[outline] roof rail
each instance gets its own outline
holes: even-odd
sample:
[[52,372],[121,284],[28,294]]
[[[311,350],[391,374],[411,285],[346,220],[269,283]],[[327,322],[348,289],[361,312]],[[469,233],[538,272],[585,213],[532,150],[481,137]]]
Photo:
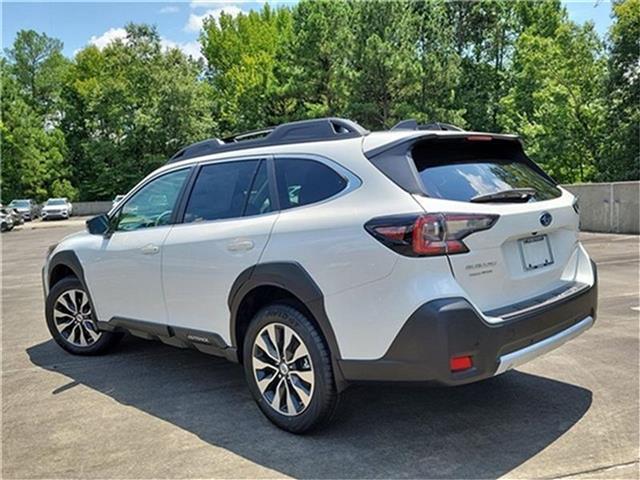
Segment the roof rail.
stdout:
[[200,156],[222,152],[251,148],[297,143],[320,141],[337,140],[360,137],[367,135],[368,131],[358,124],[350,120],[339,118],[328,117],[324,118],[292,122],[264,129],[241,133],[223,139],[215,138],[198,142],[183,148],[171,157],[167,163],[171,163]]
[[421,125],[414,119],[407,119],[409,120],[404,120],[398,123],[391,128],[391,130],[428,130],[451,131],[464,131],[463,129],[454,125],[446,123],[438,122],[432,122],[425,124]]

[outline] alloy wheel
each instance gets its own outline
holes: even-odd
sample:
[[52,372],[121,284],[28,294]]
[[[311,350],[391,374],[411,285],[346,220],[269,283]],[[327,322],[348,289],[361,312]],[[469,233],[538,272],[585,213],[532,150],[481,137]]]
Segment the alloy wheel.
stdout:
[[278,413],[287,416],[293,416],[301,414],[310,404],[314,389],[315,377],[312,360],[307,347],[299,336],[292,328],[280,323],[272,323],[261,329],[254,341],[252,352],[252,367],[259,391],[266,402]]
[[90,303],[87,294],[83,290],[75,289],[71,289],[63,292],[56,300],[53,311],[54,323],[58,331],[65,341],[77,347],[87,347],[93,344],[99,340],[102,334],[97,329],[93,317]]

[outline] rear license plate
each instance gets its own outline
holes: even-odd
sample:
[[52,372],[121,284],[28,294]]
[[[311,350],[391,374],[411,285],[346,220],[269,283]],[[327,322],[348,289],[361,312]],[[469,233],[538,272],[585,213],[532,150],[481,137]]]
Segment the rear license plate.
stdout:
[[532,237],[519,240],[524,270],[532,270],[541,268],[555,263],[553,257],[549,240],[547,235],[540,235]]

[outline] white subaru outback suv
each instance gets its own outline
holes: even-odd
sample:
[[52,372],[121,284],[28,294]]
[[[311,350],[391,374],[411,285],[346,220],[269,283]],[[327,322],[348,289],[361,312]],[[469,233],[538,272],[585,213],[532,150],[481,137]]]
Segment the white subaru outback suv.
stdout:
[[415,121],[402,122],[388,132],[369,132],[350,120],[327,118],[291,123],[222,140],[213,138],[184,148],[137,185],[110,213],[88,220],[88,231],[72,235],[51,248],[43,270],[47,325],[55,341],[70,353],[92,355],[104,352],[126,333],[220,356],[243,365],[250,390],[262,412],[280,428],[299,433],[326,423],[334,412],[339,394],[352,381],[410,381],[457,385],[493,377],[549,351],[587,330],[596,321],[596,268],[578,239],[577,201],[527,157],[517,136],[469,132],[444,124],[417,125]]

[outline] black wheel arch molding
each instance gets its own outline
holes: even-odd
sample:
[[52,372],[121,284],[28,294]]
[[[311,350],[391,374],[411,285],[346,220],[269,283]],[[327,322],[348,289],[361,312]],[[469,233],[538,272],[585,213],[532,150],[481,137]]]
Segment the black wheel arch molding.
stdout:
[[241,320],[239,311],[243,301],[254,290],[261,287],[274,287],[284,290],[301,302],[313,317],[325,340],[331,354],[336,385],[339,391],[343,390],[347,385],[341,370],[339,361],[341,357],[339,347],[325,308],[324,296],[321,289],[304,267],[297,262],[265,262],[250,267],[241,272],[232,285],[228,297],[228,302],[230,317],[231,348],[239,351],[243,339],[237,338],[238,326]]
[[70,271],[81,283],[89,298],[89,300],[93,312],[96,313],[91,294],[86,281],[83,268],[81,263],[75,252],[71,250],[62,250],[55,253],[49,258],[47,263],[43,270],[43,286],[45,297],[47,296],[52,286],[52,281],[61,279],[68,275],[63,275],[58,278],[53,275],[61,267],[66,271]]
[[52,282],[55,278],[56,282],[69,275],[62,275],[58,278],[54,277],[54,273],[60,268],[64,271],[70,271],[78,279],[87,295],[90,306],[93,313],[95,322],[99,326],[101,323],[97,317],[97,311],[85,278],[83,267],[78,257],[74,251],[70,250],[62,250],[55,253],[51,256],[43,269],[43,287],[45,306],[47,303],[47,298],[52,287]]
[[55,270],[59,267],[64,267],[72,271],[75,276],[82,282],[84,287],[86,287],[86,283],[84,275],[84,270],[75,252],[71,250],[63,250],[57,252],[51,256],[47,264],[47,268],[45,273],[46,277],[46,284],[50,290],[52,277]]

